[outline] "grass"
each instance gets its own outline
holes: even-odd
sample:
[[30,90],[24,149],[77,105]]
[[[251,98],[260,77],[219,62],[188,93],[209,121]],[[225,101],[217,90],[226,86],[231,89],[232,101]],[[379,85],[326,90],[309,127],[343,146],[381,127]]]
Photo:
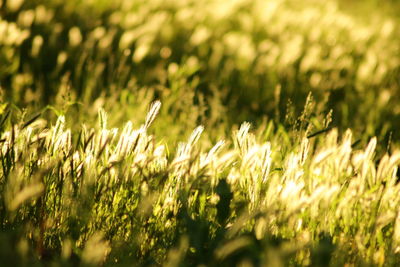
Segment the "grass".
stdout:
[[147,131],[161,106],[157,101],[151,107],[144,124],[135,129],[129,121],[121,130],[107,128],[106,112],[100,111],[98,129],[82,127],[78,133],[66,128],[64,116],[59,117],[55,125],[46,127],[41,119],[17,125],[2,133],[1,170],[2,203],[1,207],[3,238],[13,239],[16,249],[13,256],[5,259],[18,264],[54,262],[62,265],[135,263],[140,264],[185,264],[228,265],[242,261],[258,265],[268,264],[272,261],[282,265],[342,265],[346,263],[365,264],[398,264],[396,254],[399,249],[397,213],[400,189],[396,175],[400,153],[387,154],[378,160],[374,156],[378,140],[373,137],[365,148],[352,149],[352,134],[349,129],[340,139],[336,128],[315,137],[298,136],[302,140],[293,142],[286,132],[269,122],[268,127],[256,135],[250,132],[250,123],[243,123],[228,140],[220,141],[207,149],[201,140],[204,127],[197,127],[185,142],[180,142],[174,153]]
[[335,1],[320,2],[223,0],[201,1],[101,1],[16,0],[0,2],[0,57],[3,63],[0,68],[0,258],[4,265],[31,266],[189,266],[398,266],[400,253],[399,190],[400,133],[397,128],[399,120],[399,29],[397,20],[382,8],[374,20],[362,19]]

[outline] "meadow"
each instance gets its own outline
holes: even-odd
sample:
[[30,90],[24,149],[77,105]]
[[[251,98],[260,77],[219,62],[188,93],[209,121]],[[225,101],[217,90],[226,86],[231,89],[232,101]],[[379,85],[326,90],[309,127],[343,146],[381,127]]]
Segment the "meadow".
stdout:
[[69,0],[0,0],[0,262],[6,266],[375,266],[398,266],[400,262],[400,130],[400,48],[399,5],[394,1],[346,1],[242,0]]

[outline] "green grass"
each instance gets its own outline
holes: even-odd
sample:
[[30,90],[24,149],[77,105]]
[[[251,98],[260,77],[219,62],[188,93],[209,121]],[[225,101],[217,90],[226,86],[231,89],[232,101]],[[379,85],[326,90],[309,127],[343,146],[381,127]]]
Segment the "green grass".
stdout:
[[332,1],[232,1],[223,0],[185,1],[109,1],[9,0],[0,2],[0,169],[0,261],[7,266],[200,266],[399,266],[400,241],[399,124],[400,120],[399,81],[400,68],[398,20],[386,8],[399,9],[388,0],[379,10],[371,1],[356,4],[360,9]]
[[196,127],[187,140],[172,149],[147,132],[158,112],[161,103],[156,102],[150,109],[143,125],[134,128],[130,121],[120,129],[107,127],[107,115],[101,110],[99,114],[99,124],[96,129],[84,127],[73,133],[65,124],[65,117],[59,117],[55,125],[46,127],[42,119],[14,125],[2,134],[1,168],[2,180],[1,226],[3,238],[14,244],[15,250],[2,256],[8,264],[56,263],[63,265],[90,264],[187,265],[200,264],[213,265],[218,264],[229,265],[240,262],[258,265],[273,264],[287,265],[340,266],[346,263],[398,265],[396,253],[399,249],[397,209],[400,199],[396,173],[400,158],[399,151],[376,160],[375,153],[377,138],[371,139],[366,147],[357,150],[352,147],[354,141],[350,129],[340,138],[336,129],[307,139],[306,132],[287,132],[270,121],[256,134],[250,133],[250,123],[244,123],[226,140],[215,143],[212,148],[208,148],[202,137],[203,127]]

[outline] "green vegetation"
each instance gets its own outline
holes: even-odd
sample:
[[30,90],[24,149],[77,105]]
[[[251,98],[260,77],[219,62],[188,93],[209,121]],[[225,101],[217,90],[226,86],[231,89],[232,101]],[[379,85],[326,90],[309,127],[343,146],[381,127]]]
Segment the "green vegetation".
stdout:
[[7,266],[160,266],[398,266],[400,262],[400,188],[398,166],[400,162],[400,93],[400,27],[392,9],[398,9],[393,1],[385,0],[381,11],[374,0],[346,5],[343,1],[245,0],[136,0],[0,0],[0,261]]

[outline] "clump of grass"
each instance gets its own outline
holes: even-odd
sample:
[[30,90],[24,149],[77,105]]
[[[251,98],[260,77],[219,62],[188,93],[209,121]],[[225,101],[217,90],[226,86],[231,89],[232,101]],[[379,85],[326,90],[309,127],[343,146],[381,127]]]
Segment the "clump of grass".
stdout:
[[352,148],[352,133],[349,129],[341,138],[336,128],[309,139],[304,132],[300,142],[283,142],[279,130],[272,130],[267,140],[261,140],[251,132],[250,123],[244,123],[233,134],[218,142],[209,150],[201,138],[204,127],[197,127],[186,141],[179,143],[174,154],[168,154],[169,148],[147,132],[161,107],[157,101],[150,108],[144,124],[135,128],[130,121],[121,129],[107,127],[107,116],[103,109],[99,111],[99,126],[95,128],[81,127],[80,131],[72,131],[67,127],[65,117],[60,116],[53,126],[47,126],[41,118],[24,123],[10,125],[1,135],[2,147],[0,156],[1,218],[2,238],[15,240],[13,245],[15,258],[3,255],[2,260],[10,262],[20,258],[19,264],[30,264],[38,261],[63,262],[67,264],[104,264],[136,262],[141,264],[228,264],[240,261],[259,265],[273,261],[280,264],[299,265],[320,264],[321,249],[328,247],[326,264],[359,264],[396,265],[400,246],[398,226],[399,185],[396,174],[400,158],[400,152],[385,155],[377,162],[374,155],[378,139],[372,138],[365,149],[356,150]]

